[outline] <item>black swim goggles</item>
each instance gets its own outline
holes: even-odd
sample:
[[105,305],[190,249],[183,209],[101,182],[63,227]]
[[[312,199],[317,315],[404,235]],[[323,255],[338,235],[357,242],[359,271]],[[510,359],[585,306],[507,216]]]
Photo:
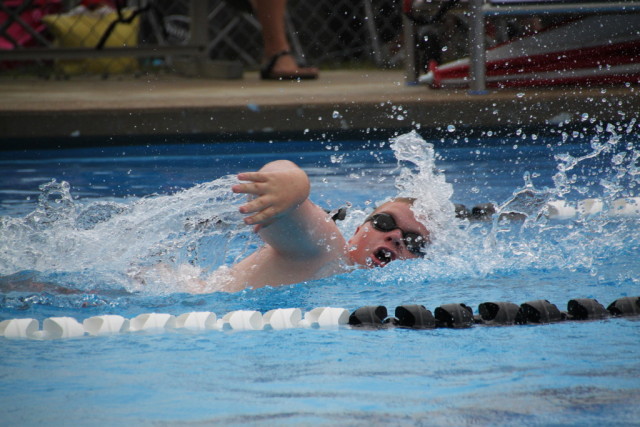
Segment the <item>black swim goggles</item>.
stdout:
[[384,213],[377,213],[370,216],[365,222],[371,222],[374,229],[383,232],[389,232],[398,228],[402,233],[403,241],[408,251],[417,256],[423,257],[424,253],[423,251],[426,245],[430,241],[426,237],[414,232],[408,232],[401,229],[396,223],[394,218],[391,214],[382,212]]

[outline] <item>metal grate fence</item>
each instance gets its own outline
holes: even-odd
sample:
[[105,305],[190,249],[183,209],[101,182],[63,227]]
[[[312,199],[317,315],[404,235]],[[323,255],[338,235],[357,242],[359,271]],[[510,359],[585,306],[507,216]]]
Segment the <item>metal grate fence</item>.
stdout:
[[[20,72],[27,68],[43,73],[74,74],[103,74],[134,72],[142,68],[171,64],[176,58],[187,57],[207,58],[219,61],[237,61],[247,69],[257,68],[261,62],[262,48],[259,23],[253,15],[238,8],[239,0],[132,0],[126,1],[66,0],[1,0],[0,5],[0,72]],[[287,30],[294,50],[302,61],[321,66],[335,66],[362,62],[382,67],[401,65],[403,57],[400,47],[402,28],[400,0],[288,0]]]

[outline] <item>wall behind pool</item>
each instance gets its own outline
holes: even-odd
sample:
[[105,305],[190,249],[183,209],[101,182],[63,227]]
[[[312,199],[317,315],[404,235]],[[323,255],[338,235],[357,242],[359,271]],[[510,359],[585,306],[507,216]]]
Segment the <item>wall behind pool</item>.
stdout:
[[[299,131],[233,132],[163,135],[130,135],[120,134],[84,136],[58,136],[15,138],[3,138],[0,134],[0,151],[25,152],[32,150],[50,150],[76,148],[118,147],[125,146],[157,146],[182,144],[216,144],[215,150],[224,153],[239,152],[238,143],[244,144],[243,149],[249,152],[262,151],[261,144],[270,143],[268,151],[273,153],[315,150],[320,147],[313,142],[325,143],[338,142],[342,144],[341,149],[352,150],[367,148],[363,143],[386,141],[394,137],[416,130],[424,139],[434,143],[441,148],[475,146],[496,146],[506,144],[505,138],[516,137],[520,138],[522,134],[544,137],[553,137],[565,134],[574,139],[596,134],[599,127],[605,127],[610,124],[625,127],[636,122],[632,119],[622,121],[608,122],[591,118],[587,115],[577,120],[568,119],[546,124],[524,124],[492,126],[482,126],[450,125],[426,127],[416,124],[407,126],[373,127],[362,129],[335,129],[323,131],[315,131],[304,129]],[[535,141],[529,140],[520,142],[524,144],[538,145]]]
[[[128,103],[127,98],[136,98],[136,93],[125,94],[121,104],[131,106],[109,109],[99,103],[66,103],[58,108],[55,103],[43,103],[37,106],[14,105],[0,111],[0,149],[56,148],[91,145],[190,142],[210,142],[244,140],[265,141],[301,140],[300,135],[328,139],[358,139],[381,136],[386,139],[393,129],[402,132],[418,128],[427,139],[443,134],[452,126],[458,131],[476,129],[504,132],[522,127],[543,129],[561,124],[582,130],[585,119],[614,124],[631,120],[639,114],[640,102],[636,85],[609,87],[534,88],[492,91],[484,95],[470,95],[464,90],[430,90],[421,87],[407,88],[401,84],[379,90],[374,96],[356,97],[327,80],[323,85],[324,96],[291,96],[286,89],[276,86],[266,89],[278,96],[261,104],[245,102],[219,106],[159,106],[152,101]],[[153,96],[170,99],[171,93],[156,92]],[[64,88],[72,92],[81,90],[71,83]],[[212,89],[203,86],[203,91]],[[479,135],[461,134],[470,137]]]

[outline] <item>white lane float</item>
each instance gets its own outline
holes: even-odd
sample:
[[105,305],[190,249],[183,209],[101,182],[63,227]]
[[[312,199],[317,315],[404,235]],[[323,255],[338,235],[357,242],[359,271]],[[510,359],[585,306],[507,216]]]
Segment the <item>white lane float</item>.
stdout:
[[547,204],[547,216],[554,219],[563,220],[571,219],[576,217],[578,213],[578,210],[567,202],[563,200],[555,200],[557,201],[552,201]]
[[183,314],[177,317],[175,327],[179,329],[185,329],[195,331],[210,330],[217,329],[217,317],[215,313],[209,312],[192,312]]
[[586,217],[599,214],[612,217],[623,218],[631,218],[640,216],[640,197],[629,197],[631,198],[618,199],[613,201],[610,206],[606,206],[603,200],[595,198],[585,199],[573,204],[563,200],[558,200],[547,202],[547,216],[552,219],[565,220],[580,217]]
[[81,323],[70,317],[52,317],[44,320],[42,330],[39,329],[39,322],[33,318],[17,319],[10,319],[0,322],[0,336],[10,339],[57,339],[81,337],[86,335],[101,336],[140,332],[148,333],[183,330],[199,331],[214,330],[226,331],[269,330],[279,330],[295,328],[324,327],[337,327],[348,323],[349,313],[345,308],[320,307],[303,314],[300,308],[288,308],[271,310],[264,314],[251,310],[239,310],[230,312],[219,319],[214,312],[191,312],[176,316],[164,313],[143,313],[129,320],[119,315],[104,315],[87,318]]
[[130,321],[119,315],[103,315],[99,316],[95,316],[84,320],[83,325],[85,330],[89,335],[100,336],[117,334],[127,332],[130,326]]
[[321,307],[320,308],[316,308],[306,313],[304,319],[300,324],[306,327],[335,327],[347,324],[349,317],[349,313],[345,308]]
[[612,204],[610,211],[611,215],[616,216],[629,217],[640,216],[640,197],[634,197],[636,198],[621,199],[615,200]]
[[82,324],[72,317],[52,317],[44,320],[42,331],[34,332],[33,338],[46,339],[75,338],[85,335],[85,330]]
[[224,316],[219,323],[220,329],[229,330],[229,329],[238,330],[262,330],[264,325],[263,318],[260,312],[247,310],[239,310],[228,313]]
[[289,308],[285,309],[276,309],[269,311],[263,315],[264,326],[277,330],[295,328],[297,327],[302,319],[302,313],[300,309],[296,308]]
[[26,318],[24,319],[10,319],[0,322],[0,335],[10,339],[23,338],[31,338],[39,329],[39,324],[37,320],[30,318]]
[[147,331],[161,331],[167,329],[175,329],[176,325],[176,318],[172,315],[164,313],[147,313],[139,315],[130,321],[130,326],[129,330],[132,332]]

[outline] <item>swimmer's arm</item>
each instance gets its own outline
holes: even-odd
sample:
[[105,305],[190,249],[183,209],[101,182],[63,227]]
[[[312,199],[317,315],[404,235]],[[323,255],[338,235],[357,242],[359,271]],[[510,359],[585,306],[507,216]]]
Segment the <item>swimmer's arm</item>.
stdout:
[[251,215],[245,218],[245,223],[255,226],[254,230],[260,234],[261,238],[283,256],[294,258],[307,258],[318,255],[320,251],[336,249],[341,251],[344,241],[338,229],[326,212],[309,200],[310,186],[309,180],[305,172],[292,162],[279,159],[266,165],[257,172],[242,173],[237,176],[241,181],[250,181],[233,186],[232,191],[251,195],[255,197],[240,208],[240,212]]
[[307,201],[310,193],[310,185],[309,180],[305,172],[292,162],[284,160],[278,160],[264,165],[258,172],[249,172],[237,174],[240,181],[250,181],[232,186],[232,192],[247,194],[251,196],[248,202],[239,208],[241,213],[250,215],[245,218],[244,222],[249,225],[254,225],[254,231],[258,232],[262,228],[268,226],[277,220],[284,217]]
[[210,287],[209,282],[200,278],[202,272],[199,268],[186,264],[171,266],[163,262],[160,262],[154,265],[132,268],[128,273],[135,283],[144,289],[148,286],[161,286],[174,285],[182,291],[196,294],[208,292]]

